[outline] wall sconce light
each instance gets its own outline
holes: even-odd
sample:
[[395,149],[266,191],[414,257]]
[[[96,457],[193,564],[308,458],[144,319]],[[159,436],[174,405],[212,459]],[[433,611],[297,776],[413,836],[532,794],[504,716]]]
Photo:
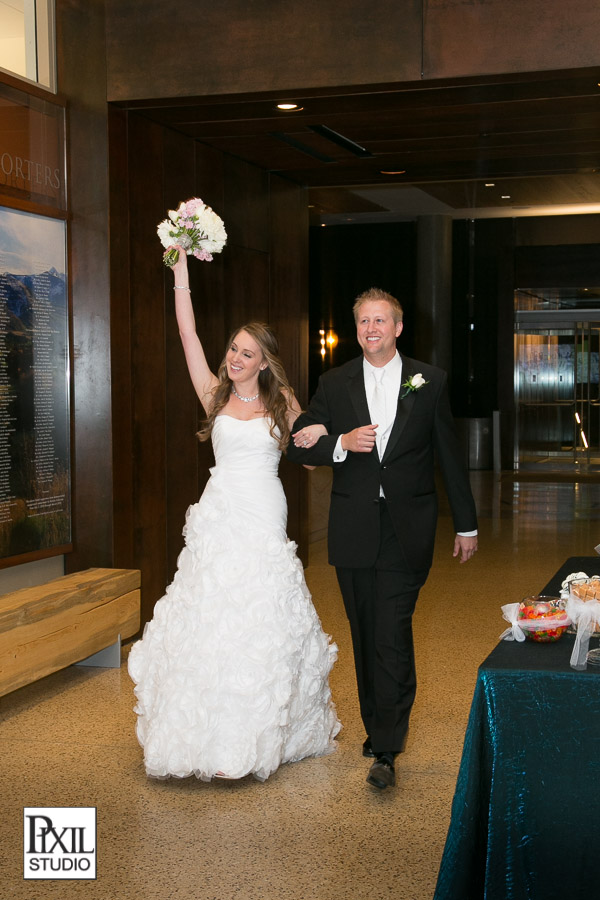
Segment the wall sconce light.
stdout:
[[339,338],[336,332],[332,329],[326,330],[321,328],[319,332],[320,338],[320,354],[324,363],[328,349],[329,351],[330,362],[331,362],[334,348],[337,346]]

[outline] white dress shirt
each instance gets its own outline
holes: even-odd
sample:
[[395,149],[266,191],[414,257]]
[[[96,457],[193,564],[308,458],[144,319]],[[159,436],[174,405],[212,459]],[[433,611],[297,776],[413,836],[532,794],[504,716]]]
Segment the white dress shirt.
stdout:
[[[395,419],[402,374],[402,360],[397,350],[395,356],[383,367],[384,373],[382,387],[385,395],[386,419],[384,423],[374,423],[379,425],[377,437],[377,443],[380,459],[384,454],[386,445]],[[367,401],[371,413],[371,402],[375,384],[373,374],[375,368],[363,356],[363,371]],[[342,449],[342,434],[336,443],[333,456],[334,462],[342,462],[346,459],[347,451]],[[371,414],[371,420],[373,423],[373,418]]]
[[[385,372],[382,383],[385,399],[385,422],[375,422],[379,426],[377,430],[377,446],[380,459],[383,457],[396,414],[402,376],[402,360],[397,350],[395,355],[383,368]],[[375,383],[373,375],[374,368],[363,356],[363,370],[367,400],[371,412],[371,404]],[[334,463],[341,463],[346,459],[348,451],[342,449],[342,435],[340,435],[334,448],[333,459]],[[459,532],[459,536],[472,537],[477,536],[478,530],[468,532]],[[382,488],[379,495],[384,496]],[[371,421],[374,421],[371,414]]]

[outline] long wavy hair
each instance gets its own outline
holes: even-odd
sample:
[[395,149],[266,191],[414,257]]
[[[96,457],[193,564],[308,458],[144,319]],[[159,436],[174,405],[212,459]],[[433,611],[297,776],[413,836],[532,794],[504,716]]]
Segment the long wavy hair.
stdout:
[[[254,339],[261,350],[266,367],[258,372],[258,382],[260,398],[266,412],[266,417],[270,419],[270,433],[278,442],[280,449],[284,450],[289,442],[290,432],[287,416],[294,394],[279,356],[279,345],[276,336],[268,325],[258,322],[251,322],[236,329],[231,335],[227,345],[226,353],[238,334],[244,331]],[[213,390],[211,410],[198,433],[198,438],[203,442],[210,438],[216,418],[229,401],[233,383],[228,375],[225,354],[217,372],[218,383]]]

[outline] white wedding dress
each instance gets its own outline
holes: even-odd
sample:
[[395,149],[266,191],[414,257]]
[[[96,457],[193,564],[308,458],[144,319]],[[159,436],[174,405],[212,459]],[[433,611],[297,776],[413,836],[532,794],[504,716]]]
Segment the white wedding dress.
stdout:
[[216,463],[200,501],[188,509],[184,531],[185,546],[179,557],[177,571],[140,639],[131,649],[127,668],[136,686],[137,736],[143,748],[147,775],[158,777],[193,775],[206,781],[217,775],[238,779],[250,773],[264,781],[283,763],[332,752],[340,728],[327,679],[338,650],[323,631],[308,590],[294,543],[286,538],[287,506],[278,473],[280,451],[265,418],[241,420],[222,414],[215,421],[212,437]]

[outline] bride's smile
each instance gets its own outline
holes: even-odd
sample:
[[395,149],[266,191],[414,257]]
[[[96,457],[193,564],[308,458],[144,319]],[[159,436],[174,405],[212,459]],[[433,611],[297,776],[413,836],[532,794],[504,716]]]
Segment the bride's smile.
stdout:
[[246,332],[242,330],[236,335],[229,348],[226,355],[227,371],[230,379],[239,386],[248,385],[249,388],[256,385],[259,372],[264,366],[264,360],[262,352],[257,342]]

